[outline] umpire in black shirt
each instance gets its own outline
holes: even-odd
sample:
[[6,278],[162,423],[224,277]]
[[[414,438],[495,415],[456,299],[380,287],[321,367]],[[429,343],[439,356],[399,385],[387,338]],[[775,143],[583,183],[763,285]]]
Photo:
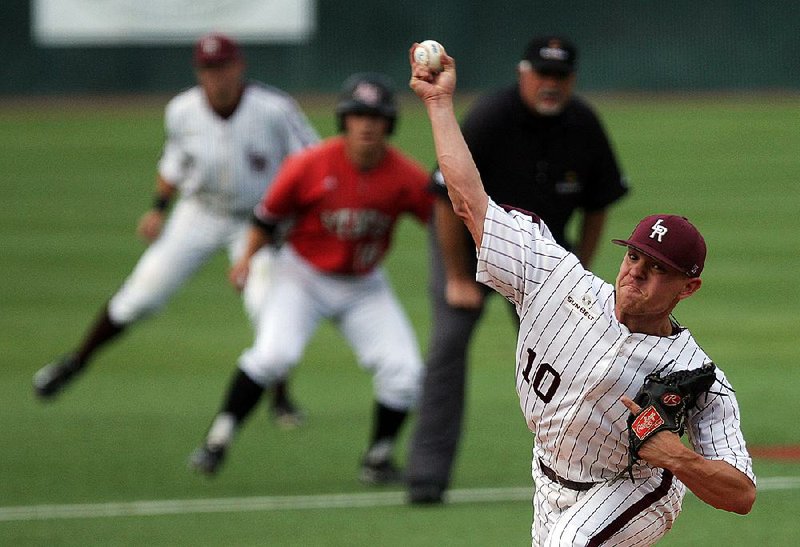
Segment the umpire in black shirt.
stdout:
[[[605,224],[607,208],[628,192],[611,145],[597,116],[587,103],[573,95],[577,54],[576,47],[563,37],[545,36],[531,40],[518,67],[518,83],[478,99],[462,123],[463,132],[488,194],[497,202],[536,212],[547,224],[557,241],[577,254],[585,266],[589,267]],[[438,195],[431,238],[431,286],[434,317],[421,400],[418,407],[416,427],[411,439],[407,476],[411,504],[440,503],[450,482],[463,416],[467,354],[470,338],[483,310],[484,300],[491,291],[475,281],[476,253],[468,231],[453,212],[441,175],[437,169],[431,178]],[[566,226],[576,210],[581,216],[578,241],[566,241]]]

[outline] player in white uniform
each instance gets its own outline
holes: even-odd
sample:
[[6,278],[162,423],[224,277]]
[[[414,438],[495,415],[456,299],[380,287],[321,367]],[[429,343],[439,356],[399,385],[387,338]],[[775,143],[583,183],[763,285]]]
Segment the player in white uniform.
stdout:
[[755,478],[740,427],[737,400],[723,373],[717,369],[716,390],[699,398],[698,407],[690,411],[688,429],[692,449],[684,445],[676,434],[663,430],[645,444],[640,452],[643,461],[633,467],[634,480],[627,478],[628,448],[627,417],[642,410],[631,400],[649,373],[662,368],[664,373],[697,368],[711,360],[670,314],[678,302],[699,290],[706,248],[700,233],[685,218],[662,214],[644,218],[628,240],[614,240],[627,248],[615,285],[608,284],[583,268],[577,257],[555,243],[546,225],[533,213],[504,210],[486,195],[454,115],[455,64],[448,56],[443,73],[436,74],[412,61],[411,87],[425,102],[432,125],[437,155],[456,214],[465,222],[478,248],[478,280],[494,288],[514,304],[520,317],[517,353],[516,384],[523,416],[534,435],[532,472],[536,485],[534,497],[533,545],[650,545],[666,534],[679,513],[686,487],[714,507],[745,514],[755,500]]
[[[52,398],[87,365],[94,352],[135,322],[160,310],[177,290],[220,249],[227,248],[230,260],[235,263],[245,250],[246,236],[252,211],[286,156],[320,140],[295,101],[284,92],[260,83],[249,83],[244,80],[245,63],[238,44],[225,35],[211,34],[201,38],[194,48],[194,63],[199,84],[179,94],[170,101],[165,109],[166,142],[158,167],[156,203],[140,220],[139,234],[152,243],[144,253],[130,276],[102,310],[100,316],[76,350],[40,370],[34,378],[34,389],[41,398]],[[245,307],[254,326],[267,291],[270,254],[264,249],[254,263],[254,271],[244,291]],[[276,403],[283,418],[297,419],[284,388],[278,389]],[[162,232],[167,206],[176,194],[180,195]]]

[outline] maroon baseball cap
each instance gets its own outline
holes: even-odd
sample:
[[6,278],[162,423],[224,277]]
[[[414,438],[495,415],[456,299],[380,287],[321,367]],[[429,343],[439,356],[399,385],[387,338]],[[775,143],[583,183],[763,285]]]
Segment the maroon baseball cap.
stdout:
[[636,227],[628,240],[612,239],[613,243],[632,248],[691,277],[699,277],[703,269],[706,255],[706,245],[704,239],[697,229],[685,217],[666,214],[658,214],[645,217]]
[[224,34],[216,33],[212,33],[206,35],[199,39],[194,48],[194,65],[199,68],[208,67],[219,66],[231,61],[237,60],[241,58],[241,52],[237,43],[232,39]]

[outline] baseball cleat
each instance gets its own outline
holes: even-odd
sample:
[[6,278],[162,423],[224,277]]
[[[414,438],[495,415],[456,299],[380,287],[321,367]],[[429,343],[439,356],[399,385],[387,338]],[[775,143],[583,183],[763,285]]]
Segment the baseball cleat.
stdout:
[[436,484],[412,484],[409,489],[409,493],[408,500],[411,505],[436,505],[444,502],[444,488]]
[[279,428],[286,430],[291,430],[301,427],[305,422],[306,417],[304,412],[296,407],[294,404],[287,400],[273,405],[270,409],[270,413],[273,421]]
[[77,361],[74,355],[70,354],[62,357],[55,361],[48,364],[35,373],[33,380],[33,387],[36,395],[43,399],[48,399],[53,397],[66,386],[83,367]]
[[193,451],[189,458],[189,468],[197,472],[210,476],[214,476],[217,472],[223,461],[225,456],[225,447],[221,446],[211,447],[204,443],[202,446]]
[[404,482],[405,478],[403,471],[399,469],[390,461],[385,461],[377,463],[369,463],[365,461],[362,465],[359,478],[362,483],[369,485],[383,485],[396,484]]

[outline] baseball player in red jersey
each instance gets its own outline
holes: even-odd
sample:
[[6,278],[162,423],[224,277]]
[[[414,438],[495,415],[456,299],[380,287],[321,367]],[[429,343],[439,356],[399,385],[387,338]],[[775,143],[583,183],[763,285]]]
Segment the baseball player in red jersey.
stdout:
[[477,280],[495,289],[515,305],[520,321],[517,351],[516,384],[523,416],[534,437],[532,475],[536,484],[533,502],[532,544],[538,546],[590,545],[651,545],[664,536],[678,516],[686,488],[713,507],[744,514],[749,512],[755,499],[755,477],[739,424],[739,411],[735,395],[723,373],[716,368],[716,389],[701,396],[688,414],[689,448],[671,431],[659,431],[638,450],[641,461],[628,472],[628,416],[642,411],[632,398],[650,373],[695,370],[711,362],[687,329],[679,325],[671,314],[677,303],[698,291],[706,252],[703,236],[685,218],[673,215],[646,216],[628,240],[614,240],[627,248],[614,286],[586,271],[576,256],[557,244],[546,225],[534,214],[501,208],[486,194],[455,117],[452,98],[455,87],[455,61],[445,56],[442,73],[432,73],[427,67],[416,64],[410,54],[412,69],[411,87],[425,103],[432,126],[437,155],[456,214],[466,223],[478,250]]
[[402,477],[392,458],[396,436],[418,396],[422,362],[414,332],[379,265],[389,248],[395,223],[400,215],[407,212],[426,223],[432,211],[433,196],[427,191],[428,175],[422,167],[387,144],[396,119],[396,106],[390,84],[382,74],[356,74],[347,80],[336,112],[341,134],[289,158],[256,211],[246,255],[230,271],[231,282],[240,286],[248,278],[249,258],[271,240],[271,233],[278,224],[292,223],[274,264],[272,292],[262,311],[254,345],[242,354],[222,408],[214,419],[202,446],[190,456],[190,465],[201,473],[215,474],[234,436],[265,389],[287,374],[300,359],[305,346],[323,319],[333,319],[353,348],[361,366],[372,373],[376,403],[375,420],[371,443],[362,460],[361,479],[367,483],[391,483]]
[[[281,90],[245,78],[246,63],[238,44],[230,37],[213,32],[200,38],[195,44],[193,63],[198,84],[172,97],[165,109],[166,140],[158,166],[157,193],[153,207],[141,217],[138,233],[151,243],[119,290],[111,297],[74,351],[40,369],[33,378],[34,392],[43,399],[52,399],[84,372],[98,350],[115,340],[137,322],[158,312],[189,279],[220,250],[227,249],[231,261],[235,262],[244,250],[251,213],[287,156],[319,141],[318,135],[294,100]],[[268,292],[270,253],[264,250],[254,262],[259,275],[253,275],[243,292],[244,307],[253,323]],[[283,381],[275,384],[276,392],[271,412],[281,426],[296,426],[303,418],[288,398]],[[173,199],[176,203],[168,216],[166,210]]]

